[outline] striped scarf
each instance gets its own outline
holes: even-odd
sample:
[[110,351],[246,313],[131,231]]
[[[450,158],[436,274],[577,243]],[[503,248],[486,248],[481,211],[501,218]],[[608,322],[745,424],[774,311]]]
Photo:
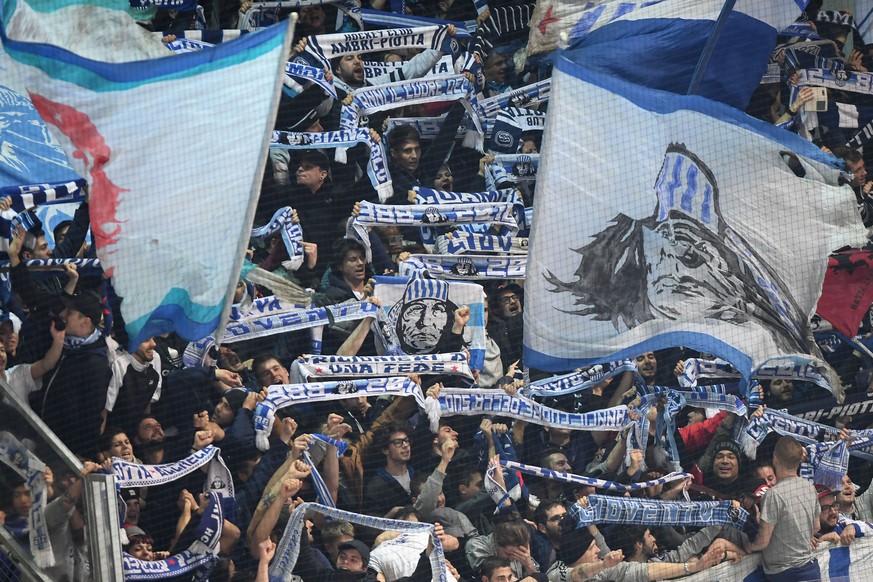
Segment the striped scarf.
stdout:
[[427,275],[439,279],[493,280],[508,279],[524,279],[526,275],[527,256],[506,257],[474,255],[457,256],[453,255],[412,255],[399,264],[399,275],[407,277],[423,276]]
[[361,9],[363,20],[365,25],[371,25],[366,28],[374,27],[381,28],[408,28],[435,25],[442,25],[455,24],[457,31],[455,34],[456,38],[472,38],[471,31],[476,29],[475,22],[468,26],[466,22],[454,21],[449,21],[413,15],[387,12],[388,11],[368,9]]
[[350,128],[337,131],[311,133],[307,132],[297,132],[273,131],[270,148],[293,150],[298,149],[305,150],[317,148],[337,148],[335,160],[342,163],[346,162],[345,149],[359,144],[366,144],[370,151],[367,172],[373,187],[376,191],[381,201],[387,200],[393,193],[392,183],[387,167],[384,146],[381,142],[374,141],[368,130],[363,128]]
[[[406,63],[405,61],[395,62],[363,61],[364,75],[364,79],[371,80],[380,77],[395,74],[397,70],[402,68]],[[450,55],[445,55],[424,75],[424,77],[455,74],[453,63]],[[390,79],[393,80],[401,80],[399,79]]]
[[252,229],[251,238],[265,238],[279,231],[290,259],[282,262],[283,267],[291,271],[296,271],[303,264],[304,256],[302,243],[303,239],[302,229],[299,224],[292,221],[293,209],[287,206],[277,210],[267,225]]
[[[638,374],[636,364],[628,360],[595,365],[588,368],[577,370],[569,374],[547,378],[526,385],[522,390],[525,396],[552,397],[565,395],[592,388],[612,377],[627,372]],[[645,384],[640,377],[638,384]]]
[[55,561],[50,539],[50,533],[45,518],[45,510],[47,502],[47,488],[44,475],[46,465],[33,453],[29,450],[9,432],[0,432],[0,461],[11,469],[19,476],[25,480],[25,485],[31,496],[32,504],[27,519],[30,551],[36,564],[41,567],[46,568],[54,566]]
[[275,553],[275,557],[271,564],[269,572],[270,579],[291,582],[293,570],[299,556],[301,536],[307,512],[319,513],[329,519],[344,520],[366,528],[405,532],[429,532],[434,549],[429,557],[434,575],[434,579],[443,582],[447,581],[444,553],[441,543],[435,532],[434,525],[427,523],[402,521],[381,518],[345,511],[313,503],[303,503],[292,512]]
[[297,83],[294,79],[317,84],[329,95],[337,100],[337,94],[335,86],[332,82],[327,79],[326,72],[323,67],[311,66],[303,57],[296,56],[286,64],[286,78],[284,82],[286,86],[298,94],[304,91],[305,87]]
[[529,239],[525,237],[515,237],[457,231],[453,231],[450,237],[444,234],[437,237],[435,248],[437,253],[455,255],[469,252],[477,254],[484,253],[501,253],[527,255]]
[[540,154],[498,154],[492,163],[485,166],[486,176],[486,184],[489,190],[496,190],[500,185],[536,180],[540,158]]
[[734,508],[731,501],[698,501],[667,501],[596,495],[590,495],[588,499],[588,507],[584,508],[574,503],[568,510],[569,515],[580,527],[602,523],[614,524],[655,526],[676,525],[704,527],[713,526],[727,526],[742,530],[748,518],[746,510]]
[[[440,393],[438,401],[440,416],[467,415],[481,415],[486,414],[509,417],[548,427],[593,431],[614,431],[621,430],[631,425],[627,406],[619,406],[582,414],[567,412],[547,407],[522,396],[510,396],[501,390],[482,390],[472,391],[467,389],[445,388]],[[433,399],[428,398],[427,409],[433,409]]]
[[659,478],[647,481],[626,484],[576,475],[571,473],[559,472],[544,468],[501,459],[501,465],[510,470],[518,471],[526,474],[569,483],[620,492],[633,492],[660,485],[692,477],[690,473],[678,472],[670,473]]
[[359,32],[312,35],[308,37],[304,55],[313,66],[320,66],[331,69],[330,61],[335,58],[351,54],[369,53],[403,49],[429,49],[438,50],[446,54],[451,53],[448,25],[360,31]]
[[475,86],[464,75],[448,75],[401,81],[356,89],[351,95],[351,99],[343,105],[340,118],[340,129],[353,129],[358,127],[362,117],[374,112],[390,110],[402,106],[439,102],[460,101],[473,119],[474,131],[467,131],[464,145],[482,150],[484,139],[484,132],[473,109],[476,102]]
[[209,493],[209,502],[194,532],[195,539],[187,549],[164,560],[146,561],[138,559],[124,552],[122,565],[125,581],[141,581],[175,579],[185,574],[194,575],[194,580],[208,580],[209,573],[217,560],[220,540],[223,528],[224,516],[219,496],[214,493]]
[[392,378],[368,379],[315,383],[277,385],[269,386],[266,398],[257,404],[253,416],[256,444],[259,450],[269,450],[269,438],[273,425],[276,411],[295,404],[333,401],[353,398],[386,395],[413,397],[423,408],[425,403],[419,385],[406,377],[396,377]]
[[[370,302],[350,302],[309,309],[298,309],[289,312],[269,313],[228,323],[221,344],[237,343],[253,339],[341,322],[354,321],[374,316],[378,308]],[[183,361],[186,367],[202,366],[211,349],[216,344],[215,337],[208,336],[188,344],[183,355]]]
[[481,18],[473,39],[472,50],[485,62],[486,57],[496,43],[503,43],[514,38],[523,36],[526,38],[529,32],[529,26],[535,3],[531,2],[527,4],[519,4],[497,7],[490,10],[487,17]]
[[248,32],[279,22],[279,9],[285,9],[299,12],[302,7],[330,4],[334,5],[353,21],[359,28],[363,28],[363,22],[360,2],[356,0],[258,0],[244,13],[239,16],[238,28],[243,32]]
[[312,377],[329,377],[336,376],[361,378],[366,377],[382,377],[412,374],[425,375],[455,375],[469,379],[473,378],[466,355],[460,352],[455,353],[383,356],[373,356],[303,355],[293,362],[290,370],[292,383],[306,382]]
[[514,154],[519,152],[522,144],[522,133],[532,131],[542,132],[545,127],[546,113],[518,107],[509,107],[499,112],[496,118],[488,147],[490,151],[495,153]]
[[367,250],[367,260],[371,259],[369,244],[368,228],[387,225],[427,227],[422,229],[422,236],[424,244],[435,244],[435,236],[430,227],[463,224],[473,224],[486,223],[499,226],[503,236],[512,236],[518,232],[518,226],[513,213],[514,205],[507,203],[481,203],[434,205],[378,205],[363,201],[360,207],[360,213],[350,223],[350,233],[360,240]]

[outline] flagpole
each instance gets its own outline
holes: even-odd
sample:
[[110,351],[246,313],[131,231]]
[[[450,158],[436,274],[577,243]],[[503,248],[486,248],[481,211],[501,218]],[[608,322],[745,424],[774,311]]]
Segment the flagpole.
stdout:
[[693,95],[697,93],[713,52],[730,15],[736,3],[736,0],[726,0],[716,21],[714,29],[710,35],[698,61],[686,94]]
[[221,345],[225,330],[228,323],[235,293],[244,262],[245,254],[248,244],[256,210],[267,159],[269,152],[269,145],[278,109],[285,72],[285,64],[289,60],[295,25],[298,18],[296,13],[291,13],[288,21],[286,35],[283,50],[284,58],[277,73],[274,88],[273,102],[271,107],[272,113],[269,117],[270,122],[265,130],[259,157],[258,168],[253,179],[244,225],[248,225],[248,230],[241,236],[225,297],[224,303],[218,324],[214,333],[216,349]]

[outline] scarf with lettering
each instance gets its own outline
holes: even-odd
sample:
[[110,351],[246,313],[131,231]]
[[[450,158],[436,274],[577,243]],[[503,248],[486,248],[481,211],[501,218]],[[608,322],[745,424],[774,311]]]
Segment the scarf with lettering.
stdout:
[[514,188],[506,188],[501,190],[469,193],[470,192],[451,192],[432,189],[419,186],[414,186],[413,190],[415,194],[415,205],[435,205],[469,203],[508,203],[514,206],[513,212],[520,231],[527,230],[531,226],[526,222],[524,202],[521,192]]
[[589,495],[588,506],[584,508],[574,503],[568,510],[569,516],[577,523],[579,527],[606,523],[611,524],[655,526],[670,525],[679,525],[703,527],[714,526],[725,526],[743,530],[749,514],[741,508],[734,508],[731,501],[667,501],[648,499],[595,495]]
[[[385,125],[384,139],[389,139],[390,134],[397,126],[410,126],[415,128],[418,132],[422,141],[432,140],[436,138],[442,128],[446,115],[438,117],[418,117],[414,118],[398,117],[391,117],[385,120]],[[463,126],[459,126],[455,139],[459,139],[463,140],[466,136],[468,130]]]
[[[363,61],[364,77],[369,80],[375,78],[394,74],[406,64],[406,61],[385,62],[375,61]],[[432,68],[423,75],[425,77],[431,76],[456,74],[451,55],[444,55]],[[389,78],[391,81],[402,80],[402,79]]]
[[455,375],[473,379],[466,354],[459,352],[453,353],[412,355],[375,356],[303,355],[293,362],[290,370],[292,383],[305,383],[312,377],[328,377],[335,376],[360,378],[365,377],[382,377],[412,374],[425,375]]
[[788,69],[800,70],[819,68],[833,70],[845,70],[845,60],[834,41],[827,39],[822,40],[802,41],[777,47],[775,53],[785,55],[784,66]]
[[495,190],[508,183],[515,183],[536,180],[539,162],[541,154],[498,154],[492,163],[485,166],[485,172],[486,184],[489,190]]
[[[819,367],[811,363],[799,361],[795,362],[789,357],[776,362],[766,363],[753,372],[752,377],[755,381],[781,379],[814,383],[828,390],[836,396],[835,391],[822,374]],[[712,359],[689,358],[685,363],[682,376],[677,377],[681,386],[688,387],[693,387],[697,385],[699,379],[726,378],[735,378],[740,380],[740,391],[744,394],[752,392],[744,388],[745,384],[739,373],[730,363],[718,358]]]
[[224,497],[234,497],[234,487],[232,477],[221,456],[219,448],[213,445],[209,445],[198,451],[194,451],[188,456],[178,461],[157,465],[147,465],[129,462],[116,457],[112,457],[112,471],[115,476],[117,489],[136,487],[149,487],[165,484],[176,480],[196,470],[209,464],[213,474],[219,477],[223,486],[219,486],[214,477],[212,482],[206,482],[206,488]]
[[412,522],[380,518],[346,511],[308,502],[302,504],[293,510],[284,531],[269,570],[270,580],[292,581],[292,573],[300,552],[300,542],[307,513],[314,512],[322,515],[329,519],[342,520],[367,528],[405,532],[429,532],[434,549],[429,556],[435,578],[442,582],[447,581],[443,548],[432,524],[420,522]]
[[374,112],[390,110],[402,106],[439,102],[460,101],[473,119],[474,131],[467,131],[464,143],[466,147],[474,147],[481,152],[484,144],[484,131],[473,109],[477,99],[474,85],[464,75],[449,75],[422,78],[364,87],[355,90],[343,105],[340,118],[340,129],[352,129],[357,128],[362,117]]
[[362,54],[404,49],[429,49],[438,50],[446,54],[451,54],[451,37],[448,33],[448,25],[366,30],[354,32],[313,35],[308,36],[304,55],[312,66],[322,66],[331,69],[330,63],[332,59],[351,54]]
[[[81,258],[71,258],[67,259],[30,259],[24,262],[29,269],[34,269],[55,270],[65,264],[69,264],[76,265],[80,274],[98,274],[102,273],[102,267],[99,259],[94,258],[90,259]],[[0,261],[0,268],[9,268],[9,260]]]
[[[632,421],[628,415],[628,408],[624,405],[581,414],[566,412],[545,406],[522,396],[510,396],[502,390],[473,390],[458,388],[444,388],[440,393],[438,401],[428,398],[425,403],[425,411],[438,410],[440,416],[469,415],[490,415],[510,417],[546,427],[593,431],[614,431],[621,430],[631,425]],[[432,424],[432,429],[435,433],[439,426]]]
[[418,384],[405,377],[393,377],[391,378],[367,379],[314,383],[275,385],[269,387],[266,398],[257,404],[253,415],[256,444],[259,450],[266,451],[269,447],[269,438],[273,425],[276,411],[295,404],[333,401],[352,398],[386,395],[413,397],[420,406],[424,408],[425,402]]
[[[598,364],[584,369],[580,369],[568,374],[532,382],[522,388],[522,392],[525,396],[550,397],[560,396],[573,393],[592,388],[612,377],[627,372],[638,374],[635,363],[629,360],[624,360],[603,364]],[[645,384],[640,377],[638,384]]]
[[435,244],[435,237],[430,227],[466,224],[486,223],[499,226],[503,236],[512,236],[518,232],[518,226],[513,213],[513,205],[506,203],[480,203],[437,205],[378,205],[365,201],[360,205],[360,213],[349,222],[350,234],[361,241],[367,251],[367,260],[371,260],[368,231],[369,227],[389,225],[427,227],[422,229],[423,244]]
[[816,68],[814,69],[806,69],[798,71],[798,78],[797,87],[809,86],[824,87],[837,90],[873,95],[873,73],[839,70],[833,71],[828,69]]
[[93,344],[97,342],[102,336],[102,331],[98,326],[92,333],[85,337],[73,335],[69,333],[66,334],[64,338],[64,350],[78,350]]
[[[332,508],[336,507],[335,503],[329,489],[320,474],[308,451],[303,451],[301,458],[305,463],[311,467],[311,475],[312,484],[315,490],[320,503]],[[309,447],[331,445],[337,448],[336,457],[342,457],[348,446],[346,442],[340,439],[336,439],[319,433],[309,433],[314,438]]]
[[195,531],[195,539],[187,549],[166,559],[151,561],[140,560],[125,552],[123,556],[124,581],[142,581],[172,579],[185,574],[191,574],[198,570],[195,580],[208,580],[209,573],[217,559],[224,520],[222,505],[218,494],[210,493],[207,508],[202,515]]
[[270,148],[294,150],[299,149],[336,148],[335,160],[344,164],[346,160],[345,149],[362,143],[367,145],[370,151],[369,160],[367,164],[367,173],[373,188],[377,191],[380,201],[386,200],[393,195],[392,183],[386,161],[384,146],[381,142],[374,141],[368,129],[362,128],[349,128],[344,130],[317,133],[299,132],[273,131]]
[[290,206],[278,208],[267,225],[252,229],[251,238],[265,238],[279,231],[290,259],[282,262],[282,266],[291,271],[296,271],[303,264],[304,256],[302,243],[303,235],[301,225],[292,221],[293,210]]
[[444,235],[437,236],[435,248],[438,254],[458,255],[470,252],[475,254],[486,253],[501,253],[523,255],[527,255],[529,239],[526,237],[504,236],[480,233],[474,233],[459,231],[455,231]]
[[[324,91],[335,99],[337,98],[336,88],[333,83],[327,79],[326,72],[323,67],[309,65],[305,58],[298,56],[293,57],[286,64],[286,76],[292,80],[302,80],[316,84],[321,87]],[[286,81],[286,85],[298,94],[303,92],[304,87],[294,82],[290,83]]]
[[524,279],[526,275],[527,256],[502,257],[498,256],[472,255],[420,255],[416,254],[399,263],[399,276],[411,277],[422,276],[426,273],[433,278],[446,279],[486,280],[491,279]]
[[179,38],[164,45],[174,53],[182,53],[197,52],[214,46],[213,44],[199,40],[183,38]]
[[490,152],[510,154],[518,153],[522,143],[522,133],[536,131],[541,133],[545,127],[546,113],[524,108],[510,107],[498,112],[493,128],[488,148]]
[[[221,344],[228,344],[335,323],[358,320],[374,316],[379,309],[369,301],[350,302],[306,309],[297,309],[288,312],[268,313],[228,322]],[[202,366],[211,349],[216,343],[214,337],[209,336],[188,344],[183,355],[183,361],[187,367]]]
[[408,28],[435,25],[444,25],[453,24],[457,27],[456,38],[472,38],[471,31],[467,29],[475,30],[475,24],[466,25],[473,21],[451,21],[402,13],[394,13],[382,10],[378,10],[363,8],[361,11],[364,23],[369,28]]
[[32,505],[27,520],[30,550],[36,564],[41,567],[46,568],[54,566],[55,561],[50,539],[50,534],[45,518],[45,510],[47,503],[47,488],[44,474],[46,466],[37,456],[28,449],[9,432],[0,432],[0,461],[11,469],[19,476],[25,480],[25,485],[31,496]]

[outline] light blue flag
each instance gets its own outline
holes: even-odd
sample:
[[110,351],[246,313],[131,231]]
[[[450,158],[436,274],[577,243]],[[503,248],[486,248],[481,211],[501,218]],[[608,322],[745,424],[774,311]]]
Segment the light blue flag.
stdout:
[[809,363],[827,378],[838,399],[842,394],[833,371],[822,360],[808,324],[815,308],[831,250],[860,243],[866,238],[851,189],[837,185],[839,171],[829,164],[836,160],[795,135],[749,117],[733,108],[698,97],[686,97],[644,88],[595,73],[559,54],[553,80],[551,105],[536,195],[525,291],[525,364],[554,372],[631,357],[650,350],[683,345],[727,360],[746,378],[767,362]]
[[[0,128],[0,196],[26,197],[41,192],[49,194],[49,199],[62,198],[78,190],[85,182],[71,167],[62,148],[52,137],[26,93],[12,61],[0,45],[0,48]],[[27,209],[34,204],[24,200],[22,205]]]
[[[199,52],[172,55],[155,37],[137,25],[124,6],[110,0],[65,1],[34,0],[4,3],[0,35],[9,55],[13,59],[36,108],[64,148],[75,169],[91,184],[90,222],[99,259],[122,300],[121,308],[132,348],[151,336],[173,331],[189,341],[210,335],[226,321],[250,232],[291,38],[290,21]],[[172,137],[180,135],[197,136],[197,143]]]
[[[806,4],[805,0],[592,0],[582,3],[572,0],[546,0],[538,3],[531,22],[530,54],[554,50],[561,31],[569,34],[569,49],[578,50],[585,63],[593,69],[645,86],[682,94],[687,93],[699,61],[706,72],[696,94],[744,109],[763,75],[778,32],[793,22]],[[714,43],[707,44],[712,35]]]

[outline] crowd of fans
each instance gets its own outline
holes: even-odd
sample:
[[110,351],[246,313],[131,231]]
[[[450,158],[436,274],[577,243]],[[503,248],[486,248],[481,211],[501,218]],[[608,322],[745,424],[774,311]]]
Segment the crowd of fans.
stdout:
[[[489,494],[487,471],[507,458],[544,468],[624,483],[655,479],[674,470],[656,430],[657,407],[652,409],[647,449],[628,451],[626,432],[568,430],[487,415],[443,417],[436,435],[413,398],[360,397],[315,404],[298,404],[279,411],[267,451],[256,448],[252,413],[270,385],[290,383],[288,367],[309,345],[308,330],[220,346],[208,367],[183,367],[185,343],[173,336],[150,338],[129,354],[117,297],[103,278],[79,273],[74,266],[39,277],[24,264],[31,258],[88,256],[89,201],[85,200],[50,248],[40,227],[16,231],[8,249],[13,297],[5,306],[0,332],[0,376],[83,462],[86,473],[108,469],[107,458],[151,465],[173,462],[215,444],[234,477],[235,499],[222,527],[219,556],[209,580],[262,580],[294,506],[318,499],[303,452],[308,451],[338,508],[366,515],[434,524],[451,575],[458,580],[509,581],[655,580],[682,577],[759,551],[769,580],[819,579],[812,548],[824,543],[848,545],[871,531],[873,466],[853,456],[839,491],[818,487],[796,475],[805,450],[795,439],[769,434],[751,460],[733,437],[734,414],[686,407],[676,421],[680,463],[691,478],[638,490],[632,496],[663,500],[733,500],[752,514],[749,528],[609,525],[576,527],[572,509],[584,506],[596,488],[525,476],[523,494],[511,502]],[[425,252],[416,228],[383,227],[371,232],[372,262],[360,241],[345,237],[346,223],[358,200],[379,201],[365,170],[369,151],[363,146],[349,150],[346,163],[335,162],[332,150],[272,150],[255,223],[264,224],[280,206],[293,206],[304,234],[305,263],[294,272],[282,265],[290,257],[279,236],[251,248],[250,263],[309,289],[318,305],[373,299],[370,276],[395,272],[406,253]],[[378,139],[384,139],[394,191],[387,204],[408,204],[413,186],[460,192],[483,192],[489,157],[456,141],[466,113],[460,102],[407,106],[366,120]],[[382,531],[312,513],[306,521],[294,574],[305,582],[344,580],[429,580],[432,575],[430,534]],[[123,489],[125,552],[142,560],[162,560],[190,546],[197,515],[207,508],[202,472],[166,484]],[[748,114],[802,133],[842,158],[866,226],[873,226],[873,199],[865,168],[873,149],[849,149],[846,129],[812,124],[802,106],[813,99],[810,90],[789,91],[796,79],[782,51],[805,38],[783,38],[773,60],[780,72],[753,95]],[[438,50],[347,55],[330,63],[336,100],[315,85],[298,94],[283,92],[276,130],[318,132],[337,130],[343,99],[358,88],[386,80],[365,78],[363,61],[403,61],[406,79],[425,75],[444,55]],[[521,385],[524,281],[486,282],[486,357],[475,389],[502,389],[514,395]],[[60,463],[45,472],[50,493],[46,516],[56,560],[49,577],[69,582],[89,579],[80,476]],[[548,407],[584,413],[635,401],[638,377],[650,385],[676,385],[684,359],[707,356],[680,348],[638,355],[636,373],[626,372],[583,392],[542,400]],[[526,39],[508,34],[481,56],[485,98],[549,78],[549,65],[522,57]],[[160,10],[148,26],[172,36],[203,22],[215,28],[234,28],[248,6],[217,0],[192,13]],[[0,521],[27,550],[31,493],[20,477],[3,472]],[[840,57],[850,27],[817,21],[818,3],[806,10],[808,25],[834,44],[842,71],[866,71],[873,61],[858,39],[849,58]],[[352,327],[331,326],[325,334],[324,353],[376,355],[368,318]],[[333,4],[302,7],[296,37],[350,30],[351,21]],[[775,380],[763,386],[764,404],[778,409],[830,396],[822,388],[797,381]],[[477,18],[471,1],[406,2],[409,13],[458,22]],[[423,139],[414,127],[400,125],[383,137],[386,117],[440,117],[443,125],[434,140]],[[850,394],[869,390],[855,378],[865,361],[842,351],[835,364]],[[5,407],[0,427],[47,455],[27,424]],[[430,398],[458,380],[424,375],[415,379]],[[538,153],[542,132],[530,132],[520,140],[517,153]],[[845,416],[830,420],[839,429],[868,428],[868,418]],[[335,446],[313,439],[314,432],[345,441],[349,448],[339,457]],[[452,315],[455,335],[468,323],[469,311],[462,306]],[[829,89],[830,101],[870,98]],[[525,183],[521,194],[530,207],[534,188]],[[503,487],[507,478],[498,466],[492,479]],[[368,7],[386,9],[385,0],[373,0]],[[492,11],[509,4],[491,1]]]

